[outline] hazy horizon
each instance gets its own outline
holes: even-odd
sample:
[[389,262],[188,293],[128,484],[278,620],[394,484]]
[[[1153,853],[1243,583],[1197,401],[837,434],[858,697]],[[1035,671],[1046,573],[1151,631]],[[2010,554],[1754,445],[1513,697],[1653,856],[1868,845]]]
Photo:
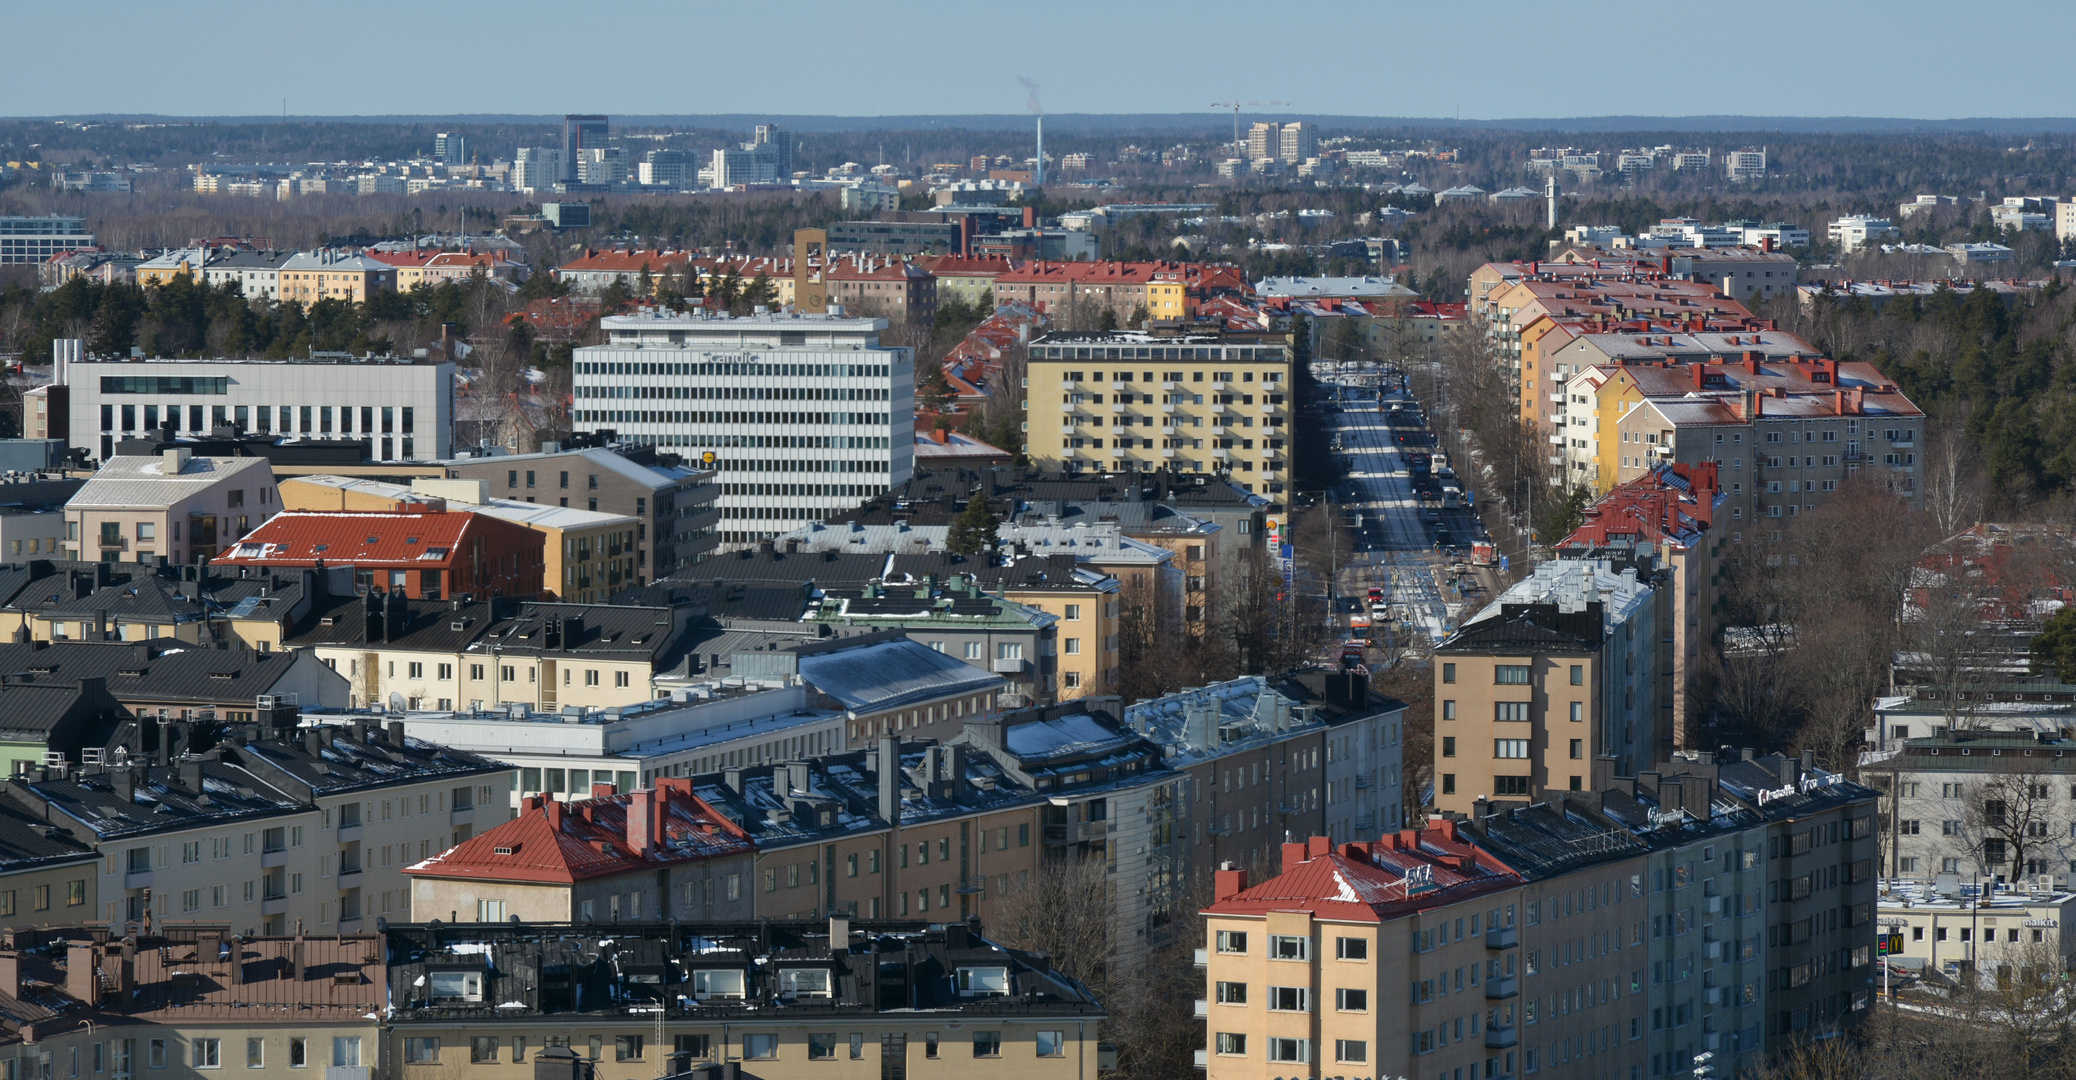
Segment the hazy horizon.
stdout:
[[408,4],[395,0],[317,7],[229,0],[205,7],[88,0],[11,12],[12,61],[0,74],[0,108],[18,119],[123,116],[234,118],[538,117],[577,112],[673,117],[745,115],[872,118],[1015,115],[1034,97],[1052,115],[1226,115],[1213,101],[1275,101],[1250,113],[1490,123],[1633,117],[1859,118],[1892,121],[2014,120],[2076,117],[2076,88],[2024,64],[1982,62],[2010,52],[2014,30],[2046,43],[2076,31],[2076,4],[2015,0],[1978,19],[1926,0],[1805,4],[1755,0],[1727,9],[1678,9],[1636,0],[1493,0],[1474,9],[1392,3],[1284,5],[1268,18],[1259,4],[1203,0],[1184,6],[1055,0],[1035,22],[1022,13],[945,18],[942,8],[901,0],[864,9],[817,0],[797,0],[779,21],[757,7],[640,0],[575,9],[541,0]]

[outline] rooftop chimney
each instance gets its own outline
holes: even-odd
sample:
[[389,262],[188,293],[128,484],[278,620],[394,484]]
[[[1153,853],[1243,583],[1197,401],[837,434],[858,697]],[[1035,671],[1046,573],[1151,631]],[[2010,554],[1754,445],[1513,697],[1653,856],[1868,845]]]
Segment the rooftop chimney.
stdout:
[[1235,868],[1228,862],[1216,871],[1214,898],[1220,902],[1248,889],[1248,871],[1243,868]]
[[625,820],[626,834],[625,841],[632,854],[638,858],[646,858],[654,848],[654,827],[659,808],[656,804],[662,793],[651,789],[639,789],[630,795],[626,808]]
[[74,942],[68,943],[65,993],[90,1009],[98,1004],[100,984],[98,973],[99,948],[91,942]]

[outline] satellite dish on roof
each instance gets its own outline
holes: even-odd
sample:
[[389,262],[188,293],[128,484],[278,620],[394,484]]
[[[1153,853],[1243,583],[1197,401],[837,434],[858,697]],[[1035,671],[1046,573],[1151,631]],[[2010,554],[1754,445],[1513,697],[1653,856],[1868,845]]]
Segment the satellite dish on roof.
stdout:
[[389,697],[389,710],[395,712],[401,712],[405,711],[405,698],[399,693],[393,691]]

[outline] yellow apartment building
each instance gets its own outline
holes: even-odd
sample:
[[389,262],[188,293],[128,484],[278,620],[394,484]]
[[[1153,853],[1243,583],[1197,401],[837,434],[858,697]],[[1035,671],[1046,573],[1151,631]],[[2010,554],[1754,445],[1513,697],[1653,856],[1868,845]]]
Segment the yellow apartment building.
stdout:
[[1165,469],[1221,475],[1280,508],[1290,493],[1291,359],[1286,337],[1268,334],[1192,333],[1168,336],[1134,331],[1049,333],[1030,346],[1027,380],[1027,453],[1035,466],[1072,473],[1137,472]]

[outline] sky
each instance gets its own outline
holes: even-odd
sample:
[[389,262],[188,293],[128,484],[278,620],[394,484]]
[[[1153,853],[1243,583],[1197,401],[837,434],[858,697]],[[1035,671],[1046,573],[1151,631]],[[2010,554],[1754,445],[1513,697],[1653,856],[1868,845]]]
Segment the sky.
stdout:
[[1049,113],[1210,113],[1213,101],[1287,101],[1249,111],[1283,114],[1486,119],[1643,115],[1850,116],[1931,119],[2076,116],[2076,88],[2055,59],[2076,28],[2076,2],[2012,0],[1982,7],[1924,0],[1736,0],[1698,5],[1636,0],[1350,0],[1045,0],[1041,3],[782,0],[771,2],[504,0],[207,0],[201,3],[69,0],[10,4],[8,64],[0,65],[0,116],[61,117],[86,114],[279,115],[315,116],[611,113],[653,115],[878,115],[1019,113],[1027,107],[1026,77]]

